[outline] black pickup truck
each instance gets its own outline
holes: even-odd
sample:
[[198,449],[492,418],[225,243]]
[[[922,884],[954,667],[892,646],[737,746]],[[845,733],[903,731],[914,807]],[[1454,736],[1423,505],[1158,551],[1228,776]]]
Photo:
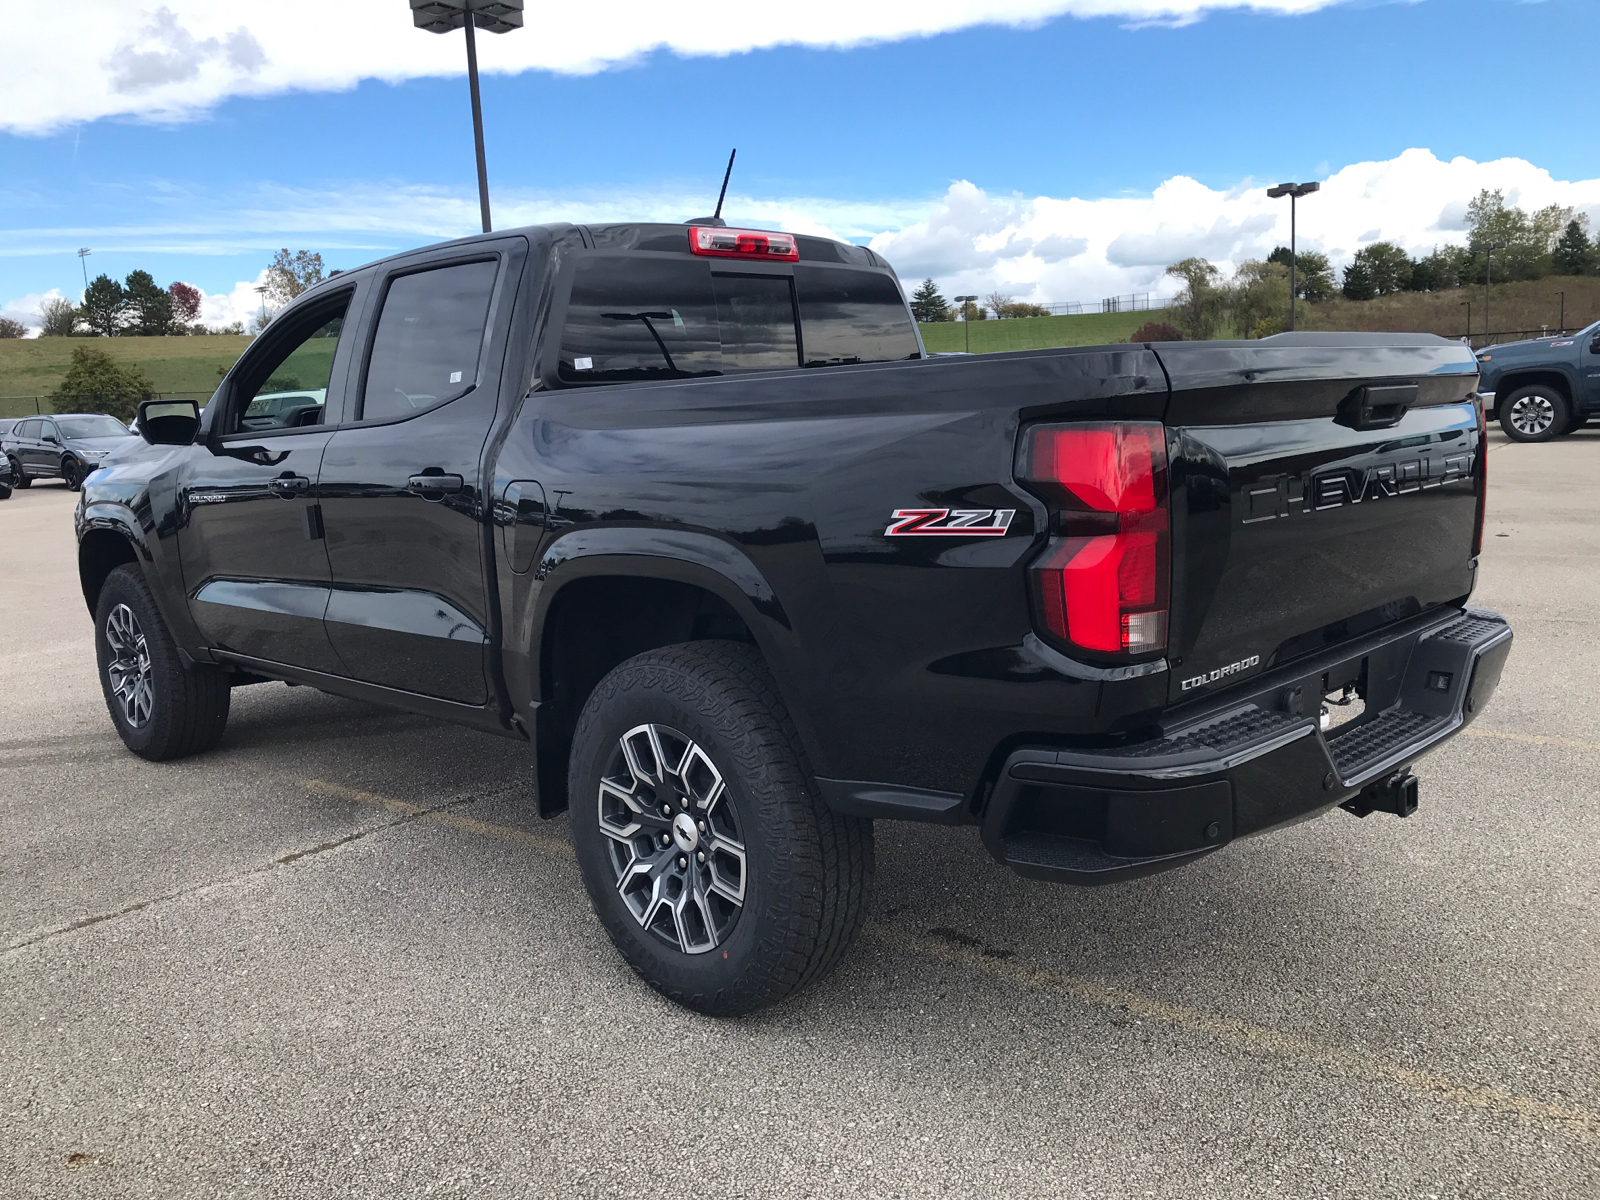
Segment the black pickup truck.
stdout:
[[[705,225],[542,226],[466,239],[383,260],[321,283],[280,314],[228,374],[208,406],[146,401],[138,427],[147,443],[89,477],[77,514],[81,576],[112,720],[134,753],[165,760],[218,745],[232,686],[281,679],[530,742],[542,815],[568,811],[581,872],[609,936],[646,981],[706,1013],[745,1012],[780,998],[837,962],[862,920],[878,817],[977,826],[994,858],[1023,874],[1075,884],[1115,881],[1184,864],[1241,838],[1334,808],[1407,814],[1417,802],[1413,761],[1473,719],[1494,692],[1512,637],[1500,616],[1464,607],[1475,581],[1485,502],[1484,420],[1471,351],[1432,336],[1286,334],[1256,342],[1105,346],[970,357],[925,355],[893,271],[870,250],[823,239]],[[294,390],[323,398],[274,427],[256,397]]]

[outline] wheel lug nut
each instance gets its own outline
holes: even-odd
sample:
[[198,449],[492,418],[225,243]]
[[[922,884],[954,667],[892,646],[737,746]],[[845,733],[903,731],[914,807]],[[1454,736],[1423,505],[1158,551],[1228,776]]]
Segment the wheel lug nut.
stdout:
[[670,836],[664,833],[660,835],[660,844],[664,847],[670,843]]
[[698,862],[702,864],[706,861],[706,854],[702,851],[697,853],[697,858]]
[[705,833],[707,830],[706,821],[702,820],[697,823],[698,832]]
[[677,862],[678,867],[682,869],[687,867],[687,858],[680,856]]
[[661,810],[664,816],[670,816],[672,812],[670,804],[663,804]]

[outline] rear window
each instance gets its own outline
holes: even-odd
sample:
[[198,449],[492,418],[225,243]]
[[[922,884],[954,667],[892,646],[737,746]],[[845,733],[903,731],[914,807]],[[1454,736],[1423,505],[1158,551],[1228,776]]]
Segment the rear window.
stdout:
[[814,367],[915,358],[921,354],[908,311],[895,280],[883,273],[848,268],[801,265],[795,266],[795,282],[799,297],[806,367]]
[[559,377],[566,383],[590,383],[695,377],[918,357],[919,349],[907,310],[894,281],[885,274],[853,269],[797,266],[794,275],[746,274],[694,259],[591,255],[580,259],[575,272],[559,354]]

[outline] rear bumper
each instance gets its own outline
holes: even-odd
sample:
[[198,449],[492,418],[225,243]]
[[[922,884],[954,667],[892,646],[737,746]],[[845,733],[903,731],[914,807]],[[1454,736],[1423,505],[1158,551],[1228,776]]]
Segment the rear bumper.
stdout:
[[[1512,630],[1498,614],[1468,608],[1260,677],[1201,711],[1182,714],[1150,741],[1103,750],[1020,748],[1008,756],[988,802],[982,828],[983,843],[995,857],[1021,874],[1079,884],[1111,882],[1175,867],[1243,837],[1310,817],[1371,790],[1470,723],[1492,697],[1511,646]],[[1368,704],[1363,717],[1324,736],[1319,727],[1321,697],[1347,680],[1361,680]]]

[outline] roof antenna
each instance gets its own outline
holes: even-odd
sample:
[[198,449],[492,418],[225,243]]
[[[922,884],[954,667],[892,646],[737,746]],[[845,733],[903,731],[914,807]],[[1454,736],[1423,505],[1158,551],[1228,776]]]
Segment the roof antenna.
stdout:
[[718,200],[715,212],[711,217],[692,219],[689,223],[699,225],[718,227],[725,227],[727,222],[720,217],[732,168],[737,149],[735,147],[731,152]]

